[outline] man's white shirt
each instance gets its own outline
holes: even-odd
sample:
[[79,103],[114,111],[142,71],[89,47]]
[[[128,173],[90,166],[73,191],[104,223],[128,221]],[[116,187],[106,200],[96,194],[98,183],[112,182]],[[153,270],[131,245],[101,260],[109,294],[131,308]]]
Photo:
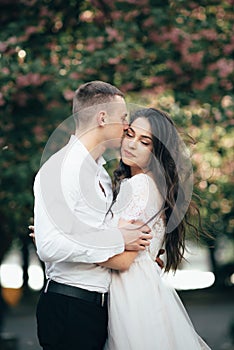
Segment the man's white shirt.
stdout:
[[112,222],[109,226],[106,220],[106,213],[112,201],[111,179],[103,166],[105,162],[101,156],[96,163],[95,161],[81,142],[75,136],[71,136],[69,143],[65,147],[50,158],[42,167],[35,178],[34,187],[35,204],[34,213],[35,236],[38,256],[45,262],[46,277],[55,281],[103,293],[108,291],[111,276],[109,270],[96,264],[124,251],[124,243],[121,233]]

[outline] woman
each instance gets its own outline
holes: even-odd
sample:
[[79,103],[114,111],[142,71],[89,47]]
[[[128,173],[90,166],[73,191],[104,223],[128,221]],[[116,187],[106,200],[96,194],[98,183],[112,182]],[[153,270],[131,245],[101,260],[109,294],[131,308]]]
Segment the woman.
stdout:
[[[192,204],[188,204],[189,190],[189,179],[185,177],[183,167],[187,167],[185,153],[177,131],[171,119],[164,113],[153,108],[138,110],[131,119],[130,126],[123,138],[121,149],[121,159],[119,167],[115,172],[114,201],[108,213],[123,220],[139,220],[147,223],[151,228],[154,236],[147,250],[139,252],[125,252],[108,260],[100,265],[112,268],[112,281],[110,289],[108,338],[104,350],[187,350],[210,349],[197,334],[180,300],[175,291],[166,286],[161,278],[161,271],[155,262],[156,254],[164,245],[166,252],[166,260],[165,271],[176,270],[183,257],[185,245],[185,234],[186,224],[193,227],[188,221],[188,217]],[[199,231],[194,227],[196,234]]]

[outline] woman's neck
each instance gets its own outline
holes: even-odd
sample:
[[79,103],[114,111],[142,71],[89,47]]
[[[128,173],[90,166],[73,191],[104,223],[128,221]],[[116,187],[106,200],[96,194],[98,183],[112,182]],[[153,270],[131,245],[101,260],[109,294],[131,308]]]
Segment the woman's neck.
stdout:
[[134,176],[140,174],[146,174],[151,177],[153,178],[153,175],[151,170],[147,169],[141,169],[132,167],[130,168],[131,176]]

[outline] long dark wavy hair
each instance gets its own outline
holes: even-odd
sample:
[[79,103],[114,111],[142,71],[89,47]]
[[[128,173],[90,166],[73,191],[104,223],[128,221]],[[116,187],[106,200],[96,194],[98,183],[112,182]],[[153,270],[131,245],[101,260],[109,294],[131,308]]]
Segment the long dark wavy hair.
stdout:
[[[199,210],[195,203],[189,197],[189,203],[186,203],[187,199],[181,180],[181,176],[189,176],[189,174],[186,175],[183,168],[183,160],[186,159],[182,155],[186,150],[182,146],[184,145],[174,124],[170,117],[164,112],[160,110],[152,108],[143,108],[133,113],[130,118],[130,125],[138,118],[146,118],[150,124],[153,142],[153,147],[149,170],[152,174],[157,187],[161,194],[164,201],[161,211],[152,217],[147,223],[159,215],[164,219],[166,230],[163,243],[165,248],[167,257],[165,267],[165,271],[174,270],[175,272],[184,255],[185,247],[185,236],[186,228],[189,227],[194,229],[196,236],[199,236],[200,229],[189,221],[191,213],[197,213],[199,218],[198,222],[200,223],[200,215]],[[113,205],[119,192],[121,181],[125,178],[131,178],[131,170],[129,166],[123,163],[121,158],[118,168],[114,171],[113,190]],[[182,216],[181,212],[186,205],[186,209]],[[172,227],[169,233],[167,229],[168,226]]]

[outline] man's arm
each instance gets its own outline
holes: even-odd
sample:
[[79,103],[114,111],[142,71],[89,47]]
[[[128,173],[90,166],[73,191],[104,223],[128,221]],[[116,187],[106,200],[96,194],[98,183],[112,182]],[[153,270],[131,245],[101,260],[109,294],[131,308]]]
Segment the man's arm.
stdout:
[[98,264],[98,265],[120,271],[121,272],[123,272],[129,269],[130,266],[135,259],[138,254],[138,252],[136,251],[126,251],[113,257],[104,262]]
[[[102,263],[97,264],[101,266],[102,266],[123,272],[129,269],[129,268],[135,259],[138,254],[138,252],[134,251],[126,251],[113,257]],[[164,249],[160,249],[155,260],[155,261],[159,266],[161,269],[164,268],[164,263],[162,259],[161,261],[160,255],[164,254],[165,250]]]
[[[71,162],[69,162],[70,153],[60,153],[54,159],[45,163],[36,177],[34,185],[35,204],[34,208],[35,230],[35,238],[38,255],[42,261],[53,262],[58,261],[92,263],[104,262],[114,255],[122,253],[125,249],[132,250],[142,250],[147,243],[146,239],[153,238],[141,231],[148,232],[146,228],[138,228],[132,224],[119,228],[103,228],[91,226],[87,215],[84,221],[80,216],[85,212],[86,208],[79,212],[79,204],[77,201],[84,193],[80,193],[80,188],[84,189],[79,183],[79,174],[76,167],[81,166],[73,162],[73,157]],[[82,171],[86,174],[92,174],[92,166],[90,169],[88,162],[82,163]],[[90,210],[92,213],[93,207],[92,200],[96,199],[92,191],[87,186],[87,191],[91,191],[90,203]],[[94,208],[98,207],[99,203],[94,201]],[[86,177],[87,183],[91,183],[91,179]],[[87,205],[84,200],[81,204]],[[77,151],[74,158],[77,159]]]
[[[122,253],[114,256],[106,261],[99,263],[98,265],[116,270],[120,271],[121,272],[128,270],[131,264],[134,260],[138,253],[137,251],[126,251]],[[35,240],[34,227],[35,226],[31,225],[28,227],[31,232],[29,235],[32,239],[35,245],[36,245]]]

